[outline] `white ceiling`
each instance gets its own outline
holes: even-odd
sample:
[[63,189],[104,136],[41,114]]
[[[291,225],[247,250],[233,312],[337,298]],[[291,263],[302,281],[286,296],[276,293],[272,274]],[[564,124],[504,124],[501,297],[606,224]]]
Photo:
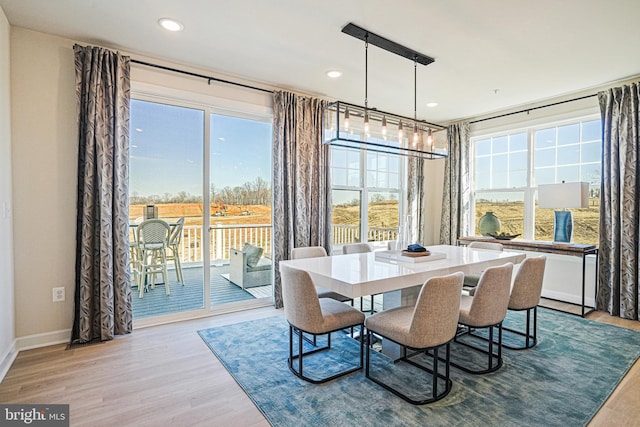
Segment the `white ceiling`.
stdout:
[[[312,93],[364,105],[364,43],[341,32],[341,28],[350,22],[434,58],[436,63],[418,67],[418,116],[429,121],[443,122],[474,116],[582,90],[640,75],[640,0],[393,0],[79,0],[0,0],[0,5],[12,25],[58,35],[91,44],[96,44],[249,79],[274,86]],[[413,62],[372,46],[369,50],[369,106],[408,116],[413,116]],[[163,17],[175,18],[184,24],[184,31],[172,34],[160,28],[156,21]],[[340,69],[344,75],[332,81],[324,73],[330,69]],[[426,103],[439,102],[438,108],[427,108]]]

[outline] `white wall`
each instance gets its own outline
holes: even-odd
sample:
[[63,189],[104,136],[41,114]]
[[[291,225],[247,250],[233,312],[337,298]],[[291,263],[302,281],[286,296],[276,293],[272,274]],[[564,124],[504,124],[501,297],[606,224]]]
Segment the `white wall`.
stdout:
[[13,261],[12,207],[11,147],[10,104],[10,27],[2,9],[0,7],[0,380],[2,379],[16,355],[14,323],[14,284]]

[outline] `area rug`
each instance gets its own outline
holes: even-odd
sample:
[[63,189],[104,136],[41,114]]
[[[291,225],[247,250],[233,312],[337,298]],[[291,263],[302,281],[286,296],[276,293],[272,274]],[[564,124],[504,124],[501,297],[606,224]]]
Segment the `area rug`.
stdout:
[[[288,326],[282,315],[198,331],[201,337],[273,426],[485,426],[582,426],[588,423],[640,355],[640,332],[608,325],[545,309],[538,309],[538,345],[533,349],[522,351],[503,350],[504,366],[496,372],[485,375],[469,375],[455,368],[451,370],[453,389],[446,398],[431,405],[415,406],[407,403],[365,378],[363,371],[320,385],[314,385],[298,379],[288,369],[286,360],[288,353]],[[357,361],[359,344],[345,334],[337,333],[332,336],[332,351],[319,353],[305,360],[305,374],[313,376],[315,372],[325,373],[327,369],[341,369],[348,363]],[[424,375],[403,363],[394,363],[383,354],[373,353],[372,369],[389,380],[408,388],[423,386]],[[463,361],[470,356],[460,344],[452,348],[452,357]],[[512,326],[522,326],[522,313],[509,313],[506,323]]]

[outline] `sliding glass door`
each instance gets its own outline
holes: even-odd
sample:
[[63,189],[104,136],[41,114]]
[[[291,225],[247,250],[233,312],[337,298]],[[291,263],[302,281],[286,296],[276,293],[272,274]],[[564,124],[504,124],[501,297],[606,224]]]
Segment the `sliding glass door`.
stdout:
[[[271,302],[273,269],[271,261],[271,116],[252,116],[238,112],[219,114],[209,105],[194,109],[193,103],[157,102],[154,98],[142,96],[131,101],[130,144],[130,180],[129,185],[132,288],[134,320],[161,316],[186,317],[179,313],[249,307],[257,302]],[[151,217],[163,220],[171,227],[165,251],[142,253],[137,237],[140,224]],[[162,270],[166,266],[166,281]],[[149,273],[158,269],[161,273]]]
[[[129,183],[131,259],[140,265],[132,265],[133,311],[135,320],[137,319],[205,308],[202,241],[204,220],[203,213],[203,186],[202,175],[203,163],[204,120],[205,114],[204,110],[133,99],[131,103],[130,140],[130,179]],[[174,237],[177,260],[163,260],[159,253],[135,254],[138,228],[144,220],[154,216],[167,222]],[[145,266],[166,264],[167,284],[162,274],[148,274]],[[168,249],[165,258],[174,254]],[[140,294],[140,287],[146,288]]]
[[211,302],[213,306],[265,298],[271,300],[273,269],[271,251],[272,208],[271,185],[271,148],[272,129],[271,120],[215,114],[210,114],[210,200],[211,222]]

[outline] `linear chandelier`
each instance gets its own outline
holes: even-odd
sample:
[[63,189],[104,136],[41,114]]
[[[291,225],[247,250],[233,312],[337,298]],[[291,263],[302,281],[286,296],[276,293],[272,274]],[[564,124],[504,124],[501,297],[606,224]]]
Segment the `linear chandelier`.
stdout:
[[[341,31],[365,42],[365,98],[364,107],[346,102],[338,101],[327,104],[323,111],[323,143],[343,147],[364,149],[372,151],[430,159],[444,158],[448,157],[448,146],[436,147],[432,133],[445,129],[444,126],[417,119],[417,64],[427,65],[435,61],[434,59],[379,36],[349,22]],[[414,118],[382,111],[368,106],[368,47],[369,43],[388,51],[412,60],[414,64]]]

